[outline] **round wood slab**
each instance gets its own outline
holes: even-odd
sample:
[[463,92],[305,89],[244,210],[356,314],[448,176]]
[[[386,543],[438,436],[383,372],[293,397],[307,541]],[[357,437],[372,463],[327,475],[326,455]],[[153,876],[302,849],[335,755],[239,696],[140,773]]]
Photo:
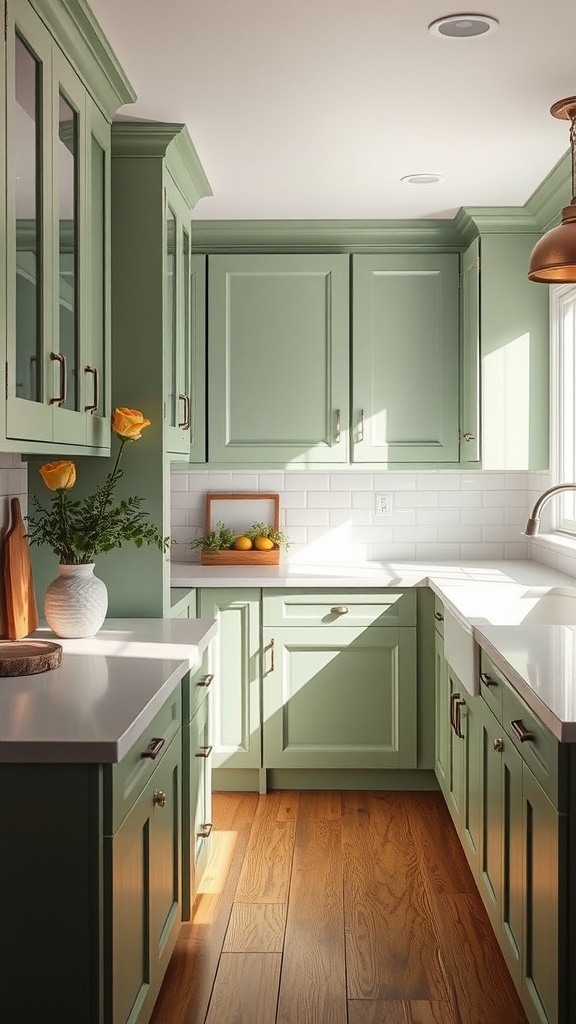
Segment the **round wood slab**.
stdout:
[[26,639],[18,641],[0,641],[0,677],[17,676],[40,673],[54,669],[60,666],[62,658],[62,646],[51,641],[31,640]]

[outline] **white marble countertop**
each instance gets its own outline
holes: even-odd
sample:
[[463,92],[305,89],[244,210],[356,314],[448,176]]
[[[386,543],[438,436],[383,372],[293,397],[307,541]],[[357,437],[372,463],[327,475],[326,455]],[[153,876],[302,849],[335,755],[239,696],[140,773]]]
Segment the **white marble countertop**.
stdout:
[[576,742],[576,662],[576,614],[573,626],[539,624],[538,603],[543,596],[568,587],[576,596],[576,580],[537,562],[527,560],[488,562],[478,561],[465,563],[397,562],[368,563],[364,565],[329,565],[311,566],[286,563],[276,567],[205,567],[192,563],[180,563],[172,566],[172,585],[179,587],[325,587],[333,588],[430,586],[469,634],[469,652],[475,640],[484,648],[526,701],[559,740]]
[[115,762],[120,760],[173,691],[186,671],[199,662],[201,654],[218,629],[213,619],[107,619],[96,637],[89,639],[58,639],[47,627],[36,630],[33,638],[54,640],[62,645],[63,653],[61,667],[48,672],[25,676],[0,678],[0,762]]

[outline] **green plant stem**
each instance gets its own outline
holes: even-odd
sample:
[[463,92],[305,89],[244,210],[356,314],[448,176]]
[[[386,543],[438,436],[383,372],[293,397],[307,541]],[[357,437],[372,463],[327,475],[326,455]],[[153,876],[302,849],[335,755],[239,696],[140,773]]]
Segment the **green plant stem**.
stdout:
[[121,471],[119,470],[119,466],[124,447],[130,438],[120,437],[120,446],[118,451],[113,469],[108,475],[105,482],[103,490],[102,499],[93,532],[94,536],[97,537],[104,512],[111,501],[111,497],[114,486],[121,475]]
[[64,564],[70,559],[70,553],[68,549],[67,539],[69,535],[69,526],[67,518],[66,497],[66,493],[65,489],[58,489],[58,496],[62,526],[62,548],[60,552],[61,563]]

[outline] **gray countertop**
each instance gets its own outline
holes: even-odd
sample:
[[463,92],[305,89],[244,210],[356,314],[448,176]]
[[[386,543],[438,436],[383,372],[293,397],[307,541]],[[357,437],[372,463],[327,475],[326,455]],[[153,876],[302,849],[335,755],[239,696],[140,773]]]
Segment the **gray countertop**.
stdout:
[[216,622],[206,619],[108,619],[94,638],[68,640],[55,638],[48,628],[41,628],[33,634],[34,638],[56,640],[64,648],[60,668],[44,673],[0,679],[0,762],[69,762],[102,763],[119,761],[150,722],[188,669],[199,663],[202,653],[217,630]]

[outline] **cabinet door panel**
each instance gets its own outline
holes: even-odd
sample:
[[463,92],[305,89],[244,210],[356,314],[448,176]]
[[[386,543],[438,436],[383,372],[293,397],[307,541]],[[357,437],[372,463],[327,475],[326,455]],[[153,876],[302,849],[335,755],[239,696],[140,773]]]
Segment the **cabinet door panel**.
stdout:
[[559,870],[560,831],[563,820],[546,796],[527,767],[523,765],[523,828],[526,846],[525,853],[526,875],[525,883],[524,946],[522,962],[522,992],[529,1018],[533,1024],[547,1024],[558,1020],[559,1002],[558,997],[559,977],[559,913],[565,913],[564,908],[560,909]]
[[217,619],[219,630],[214,651],[213,667],[215,678],[212,687],[213,709],[213,768],[259,768],[261,764],[260,685],[260,590],[221,590],[203,589],[200,595],[199,616]]
[[450,746],[450,717],[449,710],[450,702],[448,686],[447,666],[444,655],[444,644],[443,637],[435,631],[435,774],[444,795],[447,799],[449,772]]
[[263,679],[264,767],[413,767],[416,762],[416,687],[414,630],[376,627],[360,630],[341,628],[327,633],[321,629],[265,629]]
[[462,256],[461,276],[462,329],[461,335],[461,404],[460,423],[461,437],[460,460],[462,464],[478,464],[480,457],[480,286],[479,282],[480,254],[480,241],[477,237]]
[[176,940],[181,920],[180,903],[180,806],[181,750],[179,733],[161,763],[115,836],[105,842],[109,845],[112,894],[111,991],[113,1024],[131,1024],[141,1017],[146,1020],[158,993],[161,980]]
[[458,290],[458,257],[452,254],[353,256],[353,414],[355,429],[352,448],[354,462],[419,463],[457,462],[458,458],[458,355],[459,333]]
[[348,256],[328,255],[213,256],[209,260],[209,408],[210,412],[209,457],[211,462],[307,463],[311,462],[346,463],[348,456],[348,365],[349,343],[348,308]]

